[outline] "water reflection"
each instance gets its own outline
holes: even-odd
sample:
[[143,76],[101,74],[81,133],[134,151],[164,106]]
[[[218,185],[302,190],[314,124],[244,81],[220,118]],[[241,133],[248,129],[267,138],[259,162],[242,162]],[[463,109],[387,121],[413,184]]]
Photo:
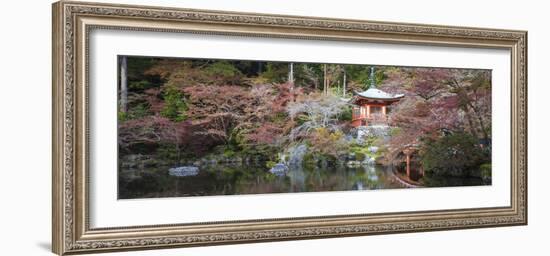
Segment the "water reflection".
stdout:
[[224,165],[217,164],[200,166],[196,175],[174,176],[174,168],[158,167],[142,169],[120,169],[119,182],[119,199],[196,196],[219,195],[252,194],[300,192],[333,191],[366,190],[403,187],[400,183],[395,181],[391,169],[376,165],[353,167],[341,166],[329,166],[325,167],[313,166],[292,166],[286,173],[280,174],[270,173],[264,165]]

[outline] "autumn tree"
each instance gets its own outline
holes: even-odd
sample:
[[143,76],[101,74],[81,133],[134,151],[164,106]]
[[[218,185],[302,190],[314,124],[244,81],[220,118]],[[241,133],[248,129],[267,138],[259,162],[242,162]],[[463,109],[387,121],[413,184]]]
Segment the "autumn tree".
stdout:
[[480,70],[427,68],[394,68],[386,70],[387,78],[382,86],[384,90],[394,93],[403,93],[407,96],[396,105],[391,108],[390,123],[396,128],[388,146],[395,152],[399,152],[405,148],[419,145],[422,138],[433,138],[441,136],[447,133],[469,131],[474,138],[489,140],[490,138],[486,123],[490,118],[490,74],[486,71]]
[[298,119],[301,124],[294,128],[289,135],[291,140],[293,140],[304,137],[314,129],[321,128],[335,129],[337,125],[338,117],[345,109],[347,103],[336,96],[332,95],[324,96],[318,93],[312,93],[298,98],[297,101],[290,103],[287,107],[287,114],[293,119]]

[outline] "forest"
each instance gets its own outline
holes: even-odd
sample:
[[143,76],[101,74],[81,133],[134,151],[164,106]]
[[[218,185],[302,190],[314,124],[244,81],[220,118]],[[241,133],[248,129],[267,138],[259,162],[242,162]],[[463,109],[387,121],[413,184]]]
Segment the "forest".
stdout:
[[[276,173],[280,169],[287,173],[295,165],[329,169],[333,166],[357,167],[362,165],[391,166],[392,174],[405,187],[491,184],[491,70],[381,66],[346,64],[300,63],[259,61],[195,59],[119,56],[119,100],[118,123],[119,169],[141,169],[140,176],[149,167],[203,166],[209,164],[238,164],[241,172],[246,172],[246,165],[252,163],[268,174]],[[350,101],[356,94],[375,88],[391,95],[404,95],[401,100],[385,109],[384,126],[352,127],[354,106]],[[475,178],[476,182],[462,182],[461,178]],[[125,176],[122,180],[128,185],[132,180]]]

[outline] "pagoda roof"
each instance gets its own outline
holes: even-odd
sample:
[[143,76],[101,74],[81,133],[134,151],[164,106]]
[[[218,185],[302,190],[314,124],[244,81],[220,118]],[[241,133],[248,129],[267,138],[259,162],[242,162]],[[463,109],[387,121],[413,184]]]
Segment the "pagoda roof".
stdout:
[[396,101],[400,99],[406,95],[402,94],[390,94],[381,90],[375,88],[371,88],[367,90],[362,92],[355,92],[355,96],[351,99],[351,103],[354,103],[356,100],[361,99],[371,100],[378,101],[392,101],[390,102]]

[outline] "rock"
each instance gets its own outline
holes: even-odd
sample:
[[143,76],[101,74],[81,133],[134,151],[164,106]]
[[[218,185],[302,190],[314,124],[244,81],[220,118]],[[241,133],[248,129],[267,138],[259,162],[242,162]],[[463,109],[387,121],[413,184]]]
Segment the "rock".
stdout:
[[173,176],[183,177],[190,176],[194,176],[198,175],[199,171],[199,168],[195,166],[181,166],[183,167],[179,167],[171,168],[169,170],[169,174]]
[[375,159],[372,157],[366,157],[364,161],[361,162],[362,165],[373,165],[375,163]]
[[288,161],[290,166],[301,166],[303,161],[304,156],[307,152],[307,145],[303,144],[301,144],[297,146],[290,149],[289,157],[289,161]]
[[379,147],[375,146],[371,146],[367,149],[372,153],[376,153],[378,151]]
[[382,138],[386,139],[389,137],[390,133],[390,127],[386,125],[373,125],[369,126],[362,126],[355,129],[357,130],[353,133],[356,134],[356,139],[359,144],[361,144],[365,143],[367,138],[370,137]]
[[274,174],[278,176],[280,176],[285,175],[288,170],[289,170],[287,166],[281,163],[276,163],[269,171],[269,172]]
[[353,160],[351,161],[349,161],[345,164],[349,167],[357,167],[361,165],[361,162]]

